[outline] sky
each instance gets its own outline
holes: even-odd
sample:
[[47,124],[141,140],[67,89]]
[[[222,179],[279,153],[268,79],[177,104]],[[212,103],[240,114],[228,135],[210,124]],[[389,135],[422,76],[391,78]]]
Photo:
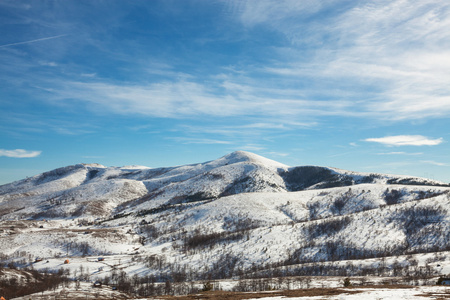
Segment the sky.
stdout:
[[99,163],[106,166],[141,165],[151,167],[166,167],[210,161],[237,150],[249,151],[291,166],[318,165],[357,171],[417,176],[450,182],[450,2],[440,0],[390,0],[386,1],[324,0],[259,0],[237,1],[192,0],[136,1],[102,0],[32,1],[0,0],[0,185],[60,167],[80,163]]

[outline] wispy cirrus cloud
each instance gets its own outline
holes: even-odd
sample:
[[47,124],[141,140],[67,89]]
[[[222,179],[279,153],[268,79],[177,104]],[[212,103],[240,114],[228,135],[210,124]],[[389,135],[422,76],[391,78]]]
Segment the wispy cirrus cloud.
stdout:
[[306,1],[286,0],[274,1],[270,0],[250,1],[242,1],[236,0],[227,2],[232,8],[233,13],[237,15],[241,22],[246,26],[255,26],[261,24],[265,24],[269,23],[272,27],[287,33],[286,25],[296,24],[291,19],[299,18],[299,16],[307,16],[317,12],[323,7],[325,7],[334,1],[327,0],[325,1]]
[[[41,89],[49,99],[53,99],[55,104],[73,101],[87,103],[93,110],[101,108],[120,114],[129,115],[137,114],[165,118],[187,118],[195,116],[231,117],[236,116],[285,117],[285,121],[295,126],[313,126],[318,123],[313,121],[314,117],[331,115],[352,114],[347,110],[352,107],[352,103],[343,101],[333,102],[303,99],[297,95],[295,90],[290,91],[266,88],[250,85],[245,86],[245,91],[221,92],[222,81],[211,82],[207,85],[198,81],[176,80],[145,84],[134,84],[110,82],[98,80],[91,82],[51,81],[52,88],[44,88],[47,83],[43,83]],[[280,125],[274,125],[274,119],[269,123],[262,123],[247,125],[258,127],[271,127]],[[296,121],[300,115],[303,122]]]
[[443,142],[443,138],[433,139],[428,138],[420,135],[399,135],[395,136],[388,136],[380,138],[368,138],[363,141],[369,142],[373,142],[382,144],[388,146],[432,146],[441,144]]
[[184,144],[231,144],[234,142],[223,140],[212,139],[206,138],[199,138],[181,137],[173,137],[169,138],[166,138]]
[[50,61],[40,61],[38,62],[41,66],[56,67],[59,65],[57,63]]
[[[450,33],[448,29],[450,25],[450,4],[445,2],[430,0],[421,1],[396,0],[392,1],[364,2],[359,1],[345,3],[333,1],[276,1],[251,1],[234,3],[236,16],[246,27],[264,26],[283,34],[291,43],[279,48],[278,64],[266,65],[264,70],[269,74],[282,77],[284,81],[300,78],[304,80],[320,78],[324,85],[323,91],[334,92],[336,96],[329,102],[339,102],[346,98],[337,96],[348,91],[355,105],[349,109],[355,116],[394,120],[395,121],[447,116],[450,112]],[[307,50],[311,48],[318,47],[313,53]],[[335,5],[339,5],[339,9],[332,10]],[[303,16],[308,16],[308,21],[303,20]]]
[[9,130],[11,134],[28,136],[46,132],[53,132],[64,135],[80,135],[89,134],[95,132],[98,128],[91,124],[88,118],[80,122],[81,119],[75,120],[65,119],[64,117],[56,116],[47,119],[42,119],[32,112],[23,112],[17,113],[11,112],[2,115],[2,120],[9,126],[3,125],[5,128],[0,125],[0,129],[5,130]]
[[[169,62],[164,61],[141,66],[136,72],[163,76],[169,79],[164,82],[107,81],[90,68],[77,70],[85,82],[66,80],[59,82],[48,76],[47,81],[52,88],[48,90],[57,99],[74,99],[122,114],[140,114],[158,117],[181,118],[201,115],[212,116],[232,116],[253,115],[287,117],[294,119],[307,118],[307,124],[311,119],[332,116],[370,117],[376,119],[405,120],[447,116],[450,111],[450,32],[450,5],[442,1],[425,0],[418,3],[406,0],[380,1],[375,3],[327,0],[323,1],[268,0],[254,1],[235,1],[223,2],[231,16],[226,20],[241,24],[248,29],[268,28],[281,37],[276,45],[263,47],[261,52],[271,53],[264,65],[250,63],[239,67],[226,65],[207,67],[205,78],[189,72],[182,72]],[[107,44],[91,37],[81,41],[92,47],[102,49],[113,60],[160,61],[148,56],[130,57],[123,51],[110,52]],[[0,48],[61,38],[66,35],[53,35],[47,37],[2,45]],[[83,23],[69,17],[72,22],[60,22],[70,28]],[[22,68],[15,80],[25,81],[22,75],[27,73],[27,68]],[[38,86],[40,79],[33,77],[29,81]],[[17,69],[18,64],[15,60],[8,69]],[[115,26],[119,26],[121,20],[113,17]],[[72,43],[81,42],[80,37],[75,37]],[[107,14],[106,21],[117,14]],[[228,71],[238,67],[239,71]],[[87,33],[89,27],[83,27]]]
[[[182,118],[202,115],[222,117],[252,115],[306,119],[305,124],[327,116],[354,117],[368,117],[380,120],[404,120],[443,117],[450,113],[450,33],[447,29],[450,25],[450,4],[427,0],[418,4],[411,1],[382,1],[375,3],[348,2],[345,9],[332,10],[343,4],[336,1],[265,1],[229,1],[225,5],[231,7],[232,21],[242,23],[247,28],[266,27],[288,40],[263,51],[270,51],[272,59],[263,65],[249,64],[236,71],[228,71],[234,67],[225,65],[207,70],[205,79],[197,74],[182,72],[170,63],[165,62],[143,65],[137,73],[161,75],[168,80],[142,82],[106,80],[93,70],[79,72],[82,81],[47,79],[51,96],[58,100],[75,99],[95,107],[126,115],[138,114],[166,118]],[[33,43],[41,40],[58,38],[64,35],[56,35],[47,38],[32,40],[18,43]],[[124,59],[121,52],[113,59]],[[33,84],[41,80],[32,77]],[[147,62],[148,57],[137,57]],[[10,68],[15,68],[19,64],[15,63]],[[95,45],[102,49],[106,45]]]
[[275,152],[269,152],[270,156],[271,155],[277,156],[284,157],[291,155],[289,153]]
[[429,164],[437,166],[449,167],[450,165],[449,163],[445,163],[428,160],[424,160],[426,161],[420,161],[423,163]]
[[267,148],[262,145],[258,144],[246,144],[235,148],[237,149],[241,149],[247,151],[261,151],[266,149]]
[[0,149],[0,156],[4,156],[14,158],[33,158],[38,156],[43,152],[41,151],[33,151],[21,149],[9,150],[4,149]]

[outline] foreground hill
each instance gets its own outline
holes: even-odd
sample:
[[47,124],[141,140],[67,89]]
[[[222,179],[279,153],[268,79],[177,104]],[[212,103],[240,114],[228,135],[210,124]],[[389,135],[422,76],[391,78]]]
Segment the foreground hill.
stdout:
[[[0,187],[0,231],[1,261],[22,266],[32,265],[37,269],[68,269],[72,277],[118,281],[126,275],[160,281],[188,281],[201,279],[307,275],[341,275],[430,276],[442,273],[450,273],[449,252],[450,229],[449,225],[450,187],[440,182],[414,177],[359,173],[318,166],[290,167],[251,153],[238,151],[210,162],[184,166],[153,169],[141,167],[108,167],[82,164],[58,169]],[[70,263],[62,263],[68,258]]]

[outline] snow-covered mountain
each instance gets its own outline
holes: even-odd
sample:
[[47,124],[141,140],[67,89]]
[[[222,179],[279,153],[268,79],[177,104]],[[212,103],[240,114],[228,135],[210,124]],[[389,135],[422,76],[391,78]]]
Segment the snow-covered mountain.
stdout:
[[[290,167],[248,152],[237,151],[213,161],[191,165],[153,169],[144,167],[107,167],[95,164],[81,164],[61,168],[19,181],[0,186],[0,243],[2,247],[0,259],[25,265],[38,257],[44,260],[34,264],[35,269],[68,267],[75,273],[81,266],[90,267],[89,276],[100,278],[108,276],[119,269],[130,275],[147,276],[177,280],[187,280],[203,278],[226,278],[264,274],[326,274],[338,270],[356,273],[380,268],[379,257],[385,257],[392,273],[396,264],[405,269],[417,267],[411,260],[410,255],[425,255],[421,263],[433,253],[440,253],[428,266],[441,267],[440,272],[450,272],[450,265],[446,265],[450,238],[450,187],[442,182],[413,177],[351,172],[333,168],[313,166]],[[70,256],[71,264],[63,265],[62,260]],[[103,256],[106,261],[97,261],[96,256]],[[323,269],[316,269],[319,262]]]
[[81,164],[59,168],[27,179],[0,186],[0,216],[4,219],[28,219],[72,217],[105,217],[120,213],[127,213],[135,211],[154,209],[163,205],[172,205],[211,199],[216,199],[226,196],[244,193],[265,192],[277,193],[345,186],[366,183],[393,184],[411,184],[436,186],[445,184],[420,178],[374,174],[365,174],[330,168],[313,166],[291,167],[282,164],[248,152],[237,151],[216,160],[200,164],[154,169],[143,167],[107,167],[97,164]]

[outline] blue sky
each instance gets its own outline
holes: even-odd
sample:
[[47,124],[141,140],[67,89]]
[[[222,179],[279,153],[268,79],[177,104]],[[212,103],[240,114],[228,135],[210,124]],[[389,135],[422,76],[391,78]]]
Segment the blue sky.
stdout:
[[331,166],[355,171],[413,175],[450,182],[449,134],[450,117],[450,4],[442,0],[336,1],[331,0],[309,1],[240,1],[117,1],[30,1],[0,0],[0,185],[58,167],[79,163],[98,163],[108,166],[141,165],[152,167],[171,166],[208,161],[236,150],[246,150],[292,166],[305,165]]

